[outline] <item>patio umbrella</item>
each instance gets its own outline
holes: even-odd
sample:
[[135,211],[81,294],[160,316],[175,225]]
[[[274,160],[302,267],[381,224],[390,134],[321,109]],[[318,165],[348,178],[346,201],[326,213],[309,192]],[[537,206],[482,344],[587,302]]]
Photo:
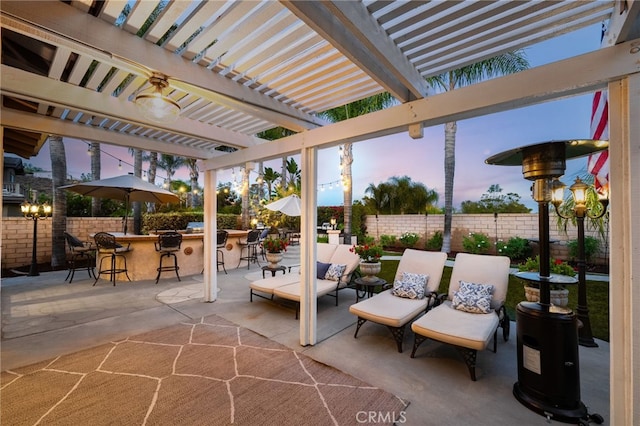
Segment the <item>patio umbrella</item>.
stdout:
[[128,174],[111,178],[63,186],[59,188],[94,197],[121,200],[125,202],[124,234],[127,234],[127,219],[129,207],[129,203],[137,201],[145,202],[164,203],[179,202],[178,196],[151,183],[143,180],[133,175]]
[[301,201],[297,194],[292,194],[269,204],[265,205],[266,208],[273,211],[278,211],[283,213],[289,216],[301,216]]

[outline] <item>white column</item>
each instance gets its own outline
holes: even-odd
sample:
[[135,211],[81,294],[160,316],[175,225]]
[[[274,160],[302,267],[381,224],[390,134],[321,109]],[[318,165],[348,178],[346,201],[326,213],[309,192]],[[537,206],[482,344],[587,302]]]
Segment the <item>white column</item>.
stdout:
[[633,74],[622,80],[609,84],[610,182],[610,212],[611,240],[610,275],[610,419],[609,423],[613,425],[640,425],[640,286],[640,173],[640,74]]
[[203,196],[204,218],[204,255],[203,259],[204,265],[203,290],[204,298],[204,302],[212,302],[216,300],[217,296],[217,262],[216,243],[217,223],[216,219],[217,213],[217,195],[216,197],[217,181],[216,170],[206,170],[204,173],[204,192]]
[[339,238],[341,230],[327,230],[328,238],[328,243],[331,244],[340,244],[340,240]]
[[303,238],[301,238],[301,276],[300,321],[300,345],[314,345],[317,341],[317,299],[315,295],[317,291],[316,272],[317,247],[316,243],[317,237],[317,148],[304,148],[301,152],[301,169],[302,173],[301,180],[302,184],[301,197],[302,206],[301,225],[301,231]]

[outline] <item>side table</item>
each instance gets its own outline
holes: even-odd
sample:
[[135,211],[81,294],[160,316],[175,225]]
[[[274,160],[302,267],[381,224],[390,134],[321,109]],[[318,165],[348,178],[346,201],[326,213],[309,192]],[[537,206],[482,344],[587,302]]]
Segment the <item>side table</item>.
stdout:
[[265,271],[270,271],[272,275],[274,278],[277,272],[278,271],[282,271],[284,276],[285,272],[286,274],[287,267],[280,265],[273,267],[266,265],[268,266],[262,266],[262,275],[264,279],[265,277]]
[[388,283],[386,280],[378,278],[378,281],[368,281],[361,278],[355,278],[354,282],[356,286],[356,302],[360,301],[360,291],[364,292],[362,297],[363,299],[365,295],[369,297],[373,296],[375,288],[378,286],[383,286]]

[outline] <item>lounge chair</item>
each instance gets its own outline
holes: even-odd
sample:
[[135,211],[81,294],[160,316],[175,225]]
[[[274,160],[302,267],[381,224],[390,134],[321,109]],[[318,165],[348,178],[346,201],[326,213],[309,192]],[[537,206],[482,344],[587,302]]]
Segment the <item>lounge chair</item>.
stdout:
[[[411,357],[415,358],[415,353],[419,345],[428,338],[455,346],[461,353],[466,363],[472,380],[476,380],[475,370],[477,351],[485,349],[493,336],[493,351],[497,352],[497,330],[500,325],[503,329],[503,337],[506,342],[509,336],[510,321],[504,305],[508,287],[510,262],[509,258],[505,256],[476,255],[460,252],[456,257],[449,287],[447,300],[432,309],[419,319],[412,323],[411,328],[415,334],[415,340]],[[477,285],[492,285],[493,289],[488,296],[484,292],[486,288]]]
[[406,249],[401,258],[395,277],[395,281],[401,281],[404,273],[420,274],[428,277],[423,298],[410,298],[396,296],[393,289],[389,289],[369,298],[350,306],[349,311],[358,317],[357,325],[354,338],[356,338],[361,327],[367,320],[388,326],[397,344],[398,352],[402,352],[402,348],[405,326],[412,320],[423,313],[435,303],[437,292],[441,279],[446,259],[446,253],[421,251],[420,250]]
[[[343,271],[339,276],[329,277],[322,272],[319,264],[318,273],[323,278],[317,278],[316,297],[328,295],[336,298],[336,307],[339,300],[339,291],[347,287],[355,270],[359,264],[359,256],[349,250],[352,246],[323,243],[317,243],[317,261],[326,265],[346,265]],[[301,290],[300,274],[296,272],[257,280],[250,283],[250,300],[253,301],[253,295],[272,300],[276,297],[296,303],[296,319],[298,315]]]

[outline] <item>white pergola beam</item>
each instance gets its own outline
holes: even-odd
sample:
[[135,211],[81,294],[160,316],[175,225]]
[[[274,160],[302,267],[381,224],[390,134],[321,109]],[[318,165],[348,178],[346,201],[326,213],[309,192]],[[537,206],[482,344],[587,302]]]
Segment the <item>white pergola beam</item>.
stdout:
[[0,89],[4,95],[28,99],[42,103],[43,102],[59,107],[91,113],[127,123],[163,130],[188,137],[202,139],[215,144],[224,145],[240,148],[257,145],[260,139],[218,127],[191,120],[178,119],[175,123],[153,123],[143,118],[134,103],[118,99],[106,93],[100,93],[75,86],[4,65],[0,67],[2,76],[0,82]]
[[405,131],[411,124],[422,123],[426,127],[514,109],[555,99],[587,93],[603,88],[609,83],[626,75],[640,72],[640,65],[635,54],[630,53],[632,44],[640,42],[636,40],[572,58],[433,96],[284,138],[203,162],[204,168],[229,168],[248,161],[273,158],[298,152],[305,147],[334,145],[347,142],[355,142]]
[[39,132],[47,134],[53,134],[72,138],[81,139],[150,151],[159,152],[191,158],[202,158],[206,154],[209,158],[213,155],[222,155],[227,153],[216,151],[212,154],[209,150],[205,151],[200,149],[191,148],[184,146],[132,135],[105,130],[98,127],[76,124],[71,121],[65,121],[40,115],[22,112],[7,108],[0,109],[2,126],[9,128],[21,129],[33,132]]
[[400,50],[371,16],[361,2],[339,1],[313,2],[309,1],[281,1],[288,9],[348,58],[401,102],[424,98],[427,94],[429,86]]
[[172,83],[180,84],[191,93],[210,91],[217,95],[215,101],[230,108],[243,110],[262,119],[296,131],[301,131],[326,124],[323,120],[295,109],[200,66],[164,48],[151,44],[145,40],[121,30],[113,25],[82,12],[61,2],[28,2],[4,1],[2,5],[2,26],[43,41],[47,43],[65,47],[116,67],[138,74],[148,74],[152,71],[158,71],[170,77]]

